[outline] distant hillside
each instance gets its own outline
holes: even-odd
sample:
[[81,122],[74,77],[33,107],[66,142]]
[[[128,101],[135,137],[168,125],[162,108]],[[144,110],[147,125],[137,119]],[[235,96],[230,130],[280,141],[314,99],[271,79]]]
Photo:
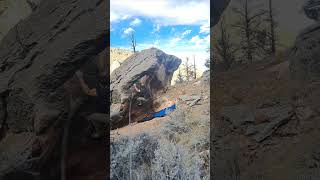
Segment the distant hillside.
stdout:
[[125,49],[115,48],[110,48],[110,73],[111,75],[112,71],[120,66],[120,62],[121,63],[127,58],[133,54],[131,51]]

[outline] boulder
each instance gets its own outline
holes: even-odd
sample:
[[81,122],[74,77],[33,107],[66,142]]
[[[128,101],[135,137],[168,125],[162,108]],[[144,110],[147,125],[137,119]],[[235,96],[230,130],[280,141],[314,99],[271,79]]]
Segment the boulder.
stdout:
[[[0,43],[0,88],[1,106],[5,108],[5,114],[0,117],[6,119],[0,122],[5,122],[9,128],[5,133],[4,137],[0,141],[0,147],[1,151],[0,160],[0,180],[5,174],[14,172],[18,170],[27,171],[29,168],[30,149],[32,149],[32,140],[37,138],[40,134],[43,140],[42,149],[49,149],[59,144],[59,139],[54,137],[61,137],[61,126],[57,126],[58,123],[63,126],[69,110],[67,100],[68,94],[64,88],[64,83],[73,76],[74,72],[96,55],[106,48],[107,24],[108,17],[106,11],[107,1],[103,0],[84,1],[80,0],[65,0],[63,1],[42,1],[37,5],[37,9],[28,17],[16,24],[7,34]],[[44,157],[39,155],[39,161],[32,161],[32,166],[37,166],[43,159],[51,156],[50,152]]]
[[295,43],[290,56],[290,63],[289,65],[292,78],[303,82],[314,81],[320,81],[320,62],[318,57],[320,56],[320,22],[307,28],[301,33],[298,36]]
[[6,118],[6,113],[5,109],[6,111],[5,102],[1,97],[0,99],[0,131],[2,128],[4,127],[2,127],[5,122]]
[[241,105],[228,106],[224,107],[221,113],[222,118],[230,122],[234,128],[240,128],[245,125],[250,124],[255,122],[254,109],[246,105],[245,105],[239,104]]
[[[110,89],[112,101],[114,103],[119,103],[121,99],[129,98],[133,84],[137,82],[147,74],[151,79],[149,85],[151,96],[153,96],[160,90],[162,90],[169,86],[170,86],[171,81],[174,71],[178,69],[179,65],[181,64],[181,60],[173,55],[169,55],[160,50],[155,48],[150,48],[136,53],[131,56],[124,61],[119,68],[115,69],[112,73],[110,79]],[[137,114],[134,112],[139,112],[144,106],[138,107],[134,106],[132,110],[132,114]]]
[[32,157],[32,147],[34,140],[35,142],[35,138],[34,134],[30,133],[25,133],[15,134],[9,133],[11,134],[8,134],[2,139],[0,143],[0,147],[1,151],[0,152],[0,180],[5,175],[12,172],[13,171],[22,171],[28,168],[30,168],[30,164],[28,161],[29,158]]
[[311,25],[307,27],[297,36],[295,44],[291,52],[290,58],[290,65],[289,65],[291,73],[293,79],[299,80],[303,82],[308,81],[320,81],[320,63],[319,59],[320,51],[320,24],[319,20],[320,10],[320,0],[309,0],[304,4],[303,8],[306,15],[308,17],[311,19],[316,20],[315,24]]
[[276,106],[259,109],[257,110],[256,114],[260,114],[258,115],[263,117],[268,120],[263,122],[262,123],[248,126],[246,131],[246,135],[252,135],[252,138],[258,142],[261,142],[273,134],[280,126],[285,124],[290,121],[290,120],[294,113],[293,112],[293,108],[288,105],[276,105]]
[[240,130],[246,135],[251,137],[258,142],[261,142],[266,139],[270,136],[282,125],[286,124],[293,117],[294,113],[293,108],[289,105],[285,104],[281,104],[270,107],[260,108],[259,109],[248,107],[250,106],[243,105],[227,106],[222,110],[221,114],[223,118],[230,122],[233,127]]
[[211,13],[210,18],[211,16],[211,25],[213,25],[213,26],[218,23],[218,22],[220,18],[220,17],[225,9],[228,5],[230,1],[231,0],[216,0],[212,2],[211,5],[210,11]]
[[189,96],[187,95],[184,95],[180,96],[180,98],[181,100],[187,102],[185,103],[191,107],[197,104],[202,98],[200,95],[193,95]]
[[210,85],[210,70],[206,70],[202,75],[201,79],[201,83],[206,85]]
[[319,21],[320,19],[319,20],[320,14],[320,0],[309,0],[305,2],[303,6],[303,9],[307,17],[316,21]]

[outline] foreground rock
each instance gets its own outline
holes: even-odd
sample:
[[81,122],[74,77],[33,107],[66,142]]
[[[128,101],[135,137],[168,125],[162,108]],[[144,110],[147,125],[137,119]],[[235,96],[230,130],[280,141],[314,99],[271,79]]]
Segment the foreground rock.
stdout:
[[[150,89],[151,97],[155,96],[158,91],[162,90],[170,85],[173,74],[178,68],[181,63],[180,59],[174,56],[166,54],[162,51],[155,48],[151,48],[137,53],[131,56],[122,63],[120,67],[114,70],[111,75],[110,82],[111,80],[110,88],[112,100],[113,103],[119,103],[121,99],[127,97],[130,92],[130,88],[137,82],[146,75],[150,76],[151,78],[147,88]],[[135,102],[132,109],[132,114],[136,114],[144,108],[142,107],[135,106]],[[123,122],[114,122],[116,127]],[[153,103],[150,101],[149,105]]]
[[81,65],[90,60],[90,57],[96,55],[105,48],[107,32],[106,25],[107,19],[105,11],[106,1],[97,0],[87,3],[81,0],[67,0],[63,1],[42,1],[34,12],[27,18],[16,25],[6,36],[1,42],[0,47],[0,92],[2,107],[5,107],[5,115],[1,115],[1,122],[7,128],[1,128],[3,136],[0,140],[0,147],[1,151],[0,156],[0,179],[6,174],[21,171],[26,172],[39,170],[34,168],[41,162],[45,162],[52,154],[51,150],[58,147],[60,141],[61,131],[68,114],[69,103],[63,101],[69,97],[63,86],[63,85],[74,73]]

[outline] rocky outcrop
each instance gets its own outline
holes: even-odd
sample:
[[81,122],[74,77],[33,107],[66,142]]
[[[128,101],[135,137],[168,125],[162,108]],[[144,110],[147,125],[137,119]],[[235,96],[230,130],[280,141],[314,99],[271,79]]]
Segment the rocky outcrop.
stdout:
[[[9,32],[1,42],[0,47],[0,94],[2,107],[5,107],[4,112],[1,112],[1,123],[7,128],[0,128],[4,135],[0,142],[0,159],[1,163],[0,168],[0,178],[6,174],[15,171],[25,171],[46,160],[50,156],[51,152],[46,150],[53,149],[58,143],[62,127],[68,114],[69,104],[67,100],[68,95],[63,86],[65,82],[69,79],[80,66],[106,48],[107,24],[106,10],[107,1],[99,0],[91,1],[73,0],[66,0],[62,1],[42,1],[34,12],[27,18],[20,22],[13,28]],[[39,144],[39,146],[34,146],[34,144]]]
[[218,23],[219,20],[221,15],[225,9],[228,5],[229,4],[230,0],[216,0],[212,2],[211,5],[210,11],[211,13],[210,18],[211,16],[211,25],[213,25],[213,26]]
[[303,7],[305,13],[307,17],[316,21],[319,21],[320,19],[319,20],[320,12],[320,1],[318,0],[310,0],[306,1]]
[[303,81],[316,81],[320,80],[320,63],[319,59],[320,51],[320,23],[311,26],[306,29],[300,34],[298,36],[296,40],[295,45],[292,51],[290,58],[290,69],[292,77],[295,79]]
[[[134,54],[124,61],[121,66],[113,71],[110,78],[110,90],[113,103],[119,103],[122,98],[129,98],[127,97],[130,93],[130,90],[134,83],[138,82],[140,79],[146,75],[150,76],[151,78],[149,85],[151,96],[155,95],[158,91],[163,89],[169,86],[174,72],[178,68],[181,63],[180,59],[172,55],[169,55],[160,50],[155,48],[151,48]],[[132,110],[135,111],[135,109]]]
[[320,23],[318,20],[320,5],[320,1],[309,1],[304,7],[305,12],[308,17],[312,19],[316,20],[315,24],[308,27],[298,35],[290,57],[290,70],[293,78],[303,81],[316,81],[320,80],[320,63],[319,59],[320,51]]

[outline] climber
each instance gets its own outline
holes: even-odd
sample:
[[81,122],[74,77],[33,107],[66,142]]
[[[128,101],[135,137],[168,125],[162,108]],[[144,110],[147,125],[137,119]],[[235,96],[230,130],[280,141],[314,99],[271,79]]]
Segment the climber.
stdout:
[[126,112],[127,109],[128,111],[129,106],[129,102],[131,98],[136,102],[138,106],[141,106],[148,101],[151,97],[150,82],[151,78],[150,75],[145,75],[141,78],[131,86],[126,94],[121,97],[121,111]]
[[[108,83],[106,76],[107,75],[106,71],[103,70],[102,71],[100,67],[99,72],[97,79],[98,79],[95,88],[90,89],[86,83],[83,78],[83,72],[79,71],[75,72],[80,82],[81,87],[83,92],[88,95],[90,96],[97,97],[97,108],[96,112],[86,117],[86,118],[94,128],[96,130],[91,135],[92,138],[99,138],[103,135],[105,134],[107,120],[108,118],[107,109],[109,108],[107,103],[108,93],[108,89],[106,88],[109,88]],[[99,55],[99,61],[103,61],[105,57],[103,53]]]
[[152,93],[150,88],[150,84],[151,76],[149,75],[144,75],[138,82],[134,84],[135,88],[137,86],[139,87],[137,91],[136,98],[138,107],[139,106],[141,106],[151,98]]

